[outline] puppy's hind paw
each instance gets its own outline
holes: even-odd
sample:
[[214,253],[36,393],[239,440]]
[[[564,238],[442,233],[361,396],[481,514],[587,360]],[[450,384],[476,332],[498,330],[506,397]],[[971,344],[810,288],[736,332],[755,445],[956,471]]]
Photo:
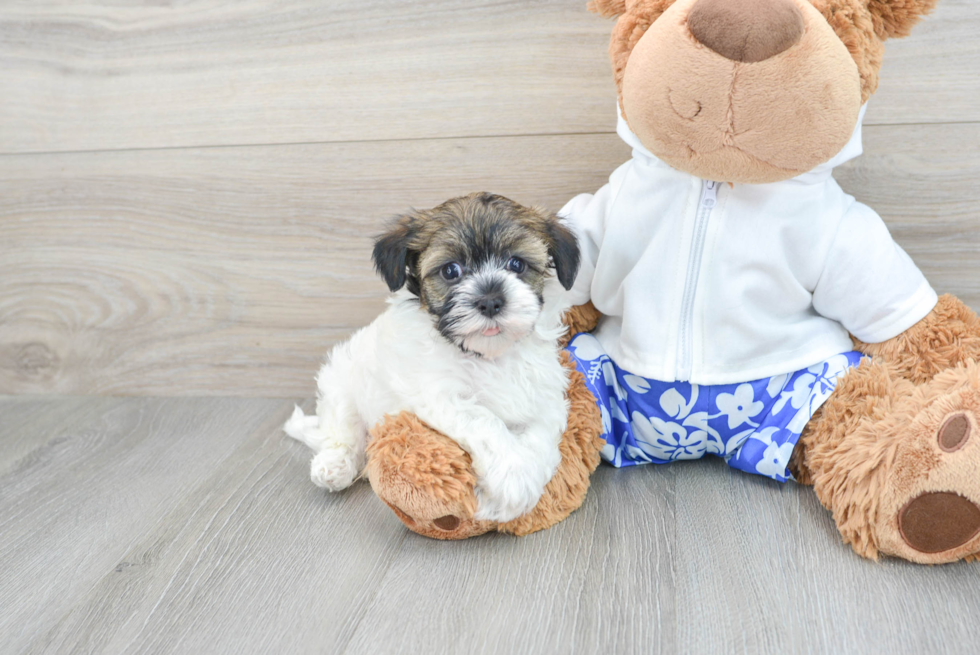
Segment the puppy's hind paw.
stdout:
[[359,473],[354,454],[350,449],[342,448],[328,448],[318,453],[311,461],[311,480],[316,486],[324,488],[332,492],[343,490],[350,486]]

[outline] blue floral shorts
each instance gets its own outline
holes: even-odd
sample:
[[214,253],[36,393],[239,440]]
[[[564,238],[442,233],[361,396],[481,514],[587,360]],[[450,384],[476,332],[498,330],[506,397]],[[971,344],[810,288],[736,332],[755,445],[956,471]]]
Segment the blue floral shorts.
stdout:
[[835,388],[838,378],[860,362],[863,355],[857,352],[846,352],[797,372],[739,384],[704,386],[683,382],[664,383],[633,375],[615,365],[592,335],[584,333],[576,336],[567,347],[596,399],[601,412],[605,444],[601,458],[617,467],[700,458],[707,454],[722,456],[731,467],[784,482],[792,477],[787,467],[794,448],[806,424]]

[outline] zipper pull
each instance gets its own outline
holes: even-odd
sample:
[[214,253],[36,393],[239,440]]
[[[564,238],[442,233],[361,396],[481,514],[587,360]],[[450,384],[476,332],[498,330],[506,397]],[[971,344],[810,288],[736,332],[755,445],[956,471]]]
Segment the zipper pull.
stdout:
[[707,209],[711,209],[716,205],[719,182],[705,180],[703,184],[702,206]]

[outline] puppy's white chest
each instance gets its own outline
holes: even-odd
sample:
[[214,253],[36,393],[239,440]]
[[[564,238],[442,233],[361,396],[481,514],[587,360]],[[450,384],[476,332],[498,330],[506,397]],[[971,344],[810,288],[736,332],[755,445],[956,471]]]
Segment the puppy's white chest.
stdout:
[[[502,362],[486,363],[472,381],[474,396],[478,402],[498,416],[515,435],[523,433],[529,424],[539,421],[542,415],[559,408],[564,409],[563,400],[567,378],[552,349],[541,353],[539,357],[527,357],[527,353],[521,353],[524,357],[515,357]],[[531,355],[540,354],[532,351]]]

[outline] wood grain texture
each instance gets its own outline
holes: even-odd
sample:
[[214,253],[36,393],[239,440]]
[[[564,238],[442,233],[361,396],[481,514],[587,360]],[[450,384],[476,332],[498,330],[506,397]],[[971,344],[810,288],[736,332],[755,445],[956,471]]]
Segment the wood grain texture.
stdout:
[[890,559],[876,564],[860,558],[843,545],[828,512],[821,507],[811,488],[791,484],[783,485],[729,470],[719,459],[686,465],[676,473],[677,537],[675,576],[678,608],[697,608],[679,615],[678,640],[687,652],[922,654],[927,653],[975,653],[980,631],[975,619],[980,606],[975,590],[980,571],[974,563],[927,567]]
[[102,413],[114,403],[113,399],[84,397],[54,397],[45,395],[34,397],[0,397],[0,457],[0,475],[15,467],[24,465],[21,460],[40,450],[42,446],[66,429],[88,419],[88,415]]
[[217,470],[236,464],[229,456],[249,432],[259,429],[266,438],[279,429],[291,406],[280,400],[219,400],[92,399],[93,411],[67,426],[45,427],[43,417],[35,425],[0,426],[0,445],[20,434],[38,434],[40,446],[0,475],[0,556],[5,572],[0,578],[0,634],[4,634],[4,651],[19,652],[40,633],[49,629],[97,582],[120,565],[131,544],[159,524],[189,490],[201,485]]
[[[410,206],[427,207],[453,195],[483,188],[556,209],[577,192],[598,190],[609,172],[629,156],[616,135],[582,135],[125,152],[0,156],[0,377],[0,393],[86,393],[128,395],[226,395],[304,397],[312,392],[312,378],[328,348],[381,311],[386,289],[370,268],[370,239],[385,218]],[[866,155],[837,172],[844,187],[883,215],[896,237],[941,292],[953,292],[980,309],[980,215],[973,199],[973,181],[980,177],[980,124],[869,127],[865,131]]]
[[[229,3],[218,0],[144,4],[95,1],[4,2],[0,15],[0,153],[31,152],[508,135],[558,134],[612,131],[615,119],[613,91],[606,48],[613,23],[586,12],[584,0],[491,1],[438,0],[421,4],[403,0],[356,0]],[[888,43],[881,88],[867,116],[870,124],[979,120],[976,100],[980,91],[980,5],[972,0],[945,0],[909,39]]]
[[89,416],[68,428],[45,420],[83,411],[75,398],[43,398],[1,398],[2,415],[38,418],[0,425],[0,448],[18,435],[36,434],[37,452],[0,474],[0,604],[5,653],[338,653],[865,653],[871,654],[974,653],[980,636],[977,563],[929,567],[888,560],[878,564],[860,558],[845,546],[811,489],[730,471],[719,458],[618,470],[602,465],[583,507],[555,528],[523,538],[493,535],[448,544],[410,534],[362,481],[338,495],[313,488],[308,479],[309,450],[281,434],[280,425],[291,404],[280,400],[219,399],[88,398]]
[[280,423],[236,421],[246,434],[221,466],[213,467],[207,481],[190,491],[151,531],[129,540],[117,566],[102,570],[100,578],[53,627],[36,635],[27,652],[146,653],[339,653],[352,635],[408,533],[389,510],[374,496],[368,484],[358,484],[343,494],[329,494],[309,483],[309,450],[281,434]]
[[509,1],[436,0],[422,4],[400,0],[297,0],[241,3],[201,0],[153,6],[69,0],[58,2],[4,4],[0,12],[0,53],[4,74],[0,78],[0,152],[17,152],[396,139],[595,131],[597,124],[609,129],[614,122],[614,92],[605,51],[611,24],[585,11],[585,0]]
[[675,625],[678,618],[674,600],[672,562],[674,558],[674,476],[669,468],[629,472],[603,467],[592,477],[594,486],[582,508],[554,528],[523,538],[495,534],[458,543],[435,542],[413,535],[406,539],[345,653],[676,653]]
[[980,42],[976,37],[980,21],[980,5],[972,0],[939,0],[934,12],[919,23],[909,37],[887,41],[879,88],[869,102],[866,125],[966,122],[980,121],[977,99],[980,95]]
[[330,346],[380,313],[388,289],[373,272],[369,256],[372,239],[386,218],[411,206],[429,207],[449,197],[482,188],[504,193],[526,204],[538,203],[556,209],[577,191],[599,187],[610,170],[628,156],[627,147],[604,136],[415,141],[405,142],[0,157],[0,368],[0,393],[46,392],[110,394],[304,396],[311,394],[313,375]]

